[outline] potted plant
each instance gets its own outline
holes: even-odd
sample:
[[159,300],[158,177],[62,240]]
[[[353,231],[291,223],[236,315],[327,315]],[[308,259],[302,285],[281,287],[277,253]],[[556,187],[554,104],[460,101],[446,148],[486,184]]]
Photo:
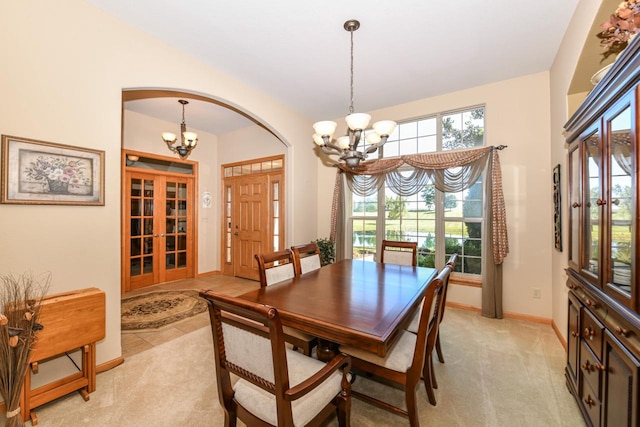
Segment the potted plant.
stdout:
[[314,241],[318,246],[320,251],[321,265],[324,266],[335,262],[335,242],[329,239],[325,238],[321,238]]

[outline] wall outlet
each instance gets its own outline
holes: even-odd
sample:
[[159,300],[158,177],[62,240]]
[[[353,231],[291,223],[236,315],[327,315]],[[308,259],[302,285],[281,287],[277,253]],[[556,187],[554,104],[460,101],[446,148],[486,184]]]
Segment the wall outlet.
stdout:
[[539,288],[533,288],[532,291],[532,297],[538,299],[542,298],[541,297],[541,289]]

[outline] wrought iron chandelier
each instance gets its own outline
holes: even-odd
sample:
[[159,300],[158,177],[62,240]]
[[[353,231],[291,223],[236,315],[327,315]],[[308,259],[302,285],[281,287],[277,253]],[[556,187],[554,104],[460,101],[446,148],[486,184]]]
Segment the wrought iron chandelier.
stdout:
[[365,160],[368,154],[372,153],[387,142],[388,137],[395,130],[396,122],[389,120],[378,121],[372,125],[374,132],[367,132],[365,138],[369,146],[364,152],[356,150],[371,119],[370,114],[360,113],[354,113],[353,102],[354,98],[353,59],[353,34],[360,26],[360,22],[356,20],[349,20],[344,23],[344,29],[350,33],[351,45],[350,58],[351,62],[350,75],[350,99],[349,114],[345,118],[348,128],[348,134],[334,140],[333,135],[337,126],[336,122],[330,121],[317,121],[313,126],[315,133],[313,137],[314,141],[326,155],[336,155],[352,169],[357,167],[361,161]]
[[198,141],[198,137],[196,133],[187,131],[184,114],[185,106],[189,102],[181,99],[177,101],[182,105],[182,120],[180,128],[181,128],[181,140],[180,145],[173,145],[177,140],[176,134],[169,132],[163,132],[161,137],[171,151],[178,154],[182,160],[183,159],[187,158],[191,152],[196,146]]

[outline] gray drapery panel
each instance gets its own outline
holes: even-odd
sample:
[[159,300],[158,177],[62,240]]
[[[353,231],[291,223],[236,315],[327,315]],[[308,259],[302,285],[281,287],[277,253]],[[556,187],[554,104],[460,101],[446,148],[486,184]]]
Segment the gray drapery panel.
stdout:
[[[491,262],[488,260],[495,260],[495,237],[498,230],[494,229],[495,225],[495,220],[494,216],[498,215],[494,210],[495,205],[494,200],[494,187],[491,182],[497,180],[501,181],[501,175],[499,165],[499,161],[496,168],[497,154],[489,160],[489,170],[491,178],[484,183],[485,193],[484,213],[486,220],[482,229],[483,236],[492,236],[491,240],[487,238],[483,238],[483,250],[482,281],[481,304],[481,314],[486,317],[495,318],[503,318],[502,303],[502,284],[503,280],[502,271],[502,263]],[[504,237],[506,240],[506,216],[505,219],[505,233]],[[504,211],[504,203],[502,207],[497,209]],[[500,197],[502,200],[502,194],[500,189]],[[497,167],[498,174],[495,173]]]
[[[508,252],[508,239],[506,225],[506,217],[499,158],[496,147],[483,147],[469,150],[456,150],[434,153],[404,156],[396,159],[384,159],[367,161],[353,170],[342,164],[337,165],[338,169],[332,211],[332,228],[331,235],[336,243],[336,257],[343,260],[346,256],[344,238],[335,239],[336,236],[343,236],[346,213],[344,211],[344,187],[341,177],[345,176],[347,185],[352,192],[363,197],[373,195],[386,183],[391,190],[401,196],[410,196],[422,190],[425,185],[432,183],[439,190],[445,192],[458,192],[470,188],[487,168],[487,180],[484,184],[485,201],[484,210],[486,220],[483,226],[483,269],[482,312],[483,316],[502,318],[502,263]],[[409,165],[412,169],[398,170],[404,164]]]

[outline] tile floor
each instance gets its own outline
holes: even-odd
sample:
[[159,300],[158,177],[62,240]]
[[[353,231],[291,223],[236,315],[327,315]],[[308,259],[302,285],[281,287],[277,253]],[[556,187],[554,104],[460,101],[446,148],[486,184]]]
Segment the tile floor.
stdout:
[[[184,320],[167,325],[155,330],[123,331],[121,340],[123,357],[126,358],[182,336],[188,333],[209,325],[209,315],[205,312]],[[237,295],[259,287],[259,282],[223,275],[213,275],[199,278],[181,280],[160,284],[131,291],[126,293],[123,298],[150,292],[163,290],[212,289],[222,293]]]

